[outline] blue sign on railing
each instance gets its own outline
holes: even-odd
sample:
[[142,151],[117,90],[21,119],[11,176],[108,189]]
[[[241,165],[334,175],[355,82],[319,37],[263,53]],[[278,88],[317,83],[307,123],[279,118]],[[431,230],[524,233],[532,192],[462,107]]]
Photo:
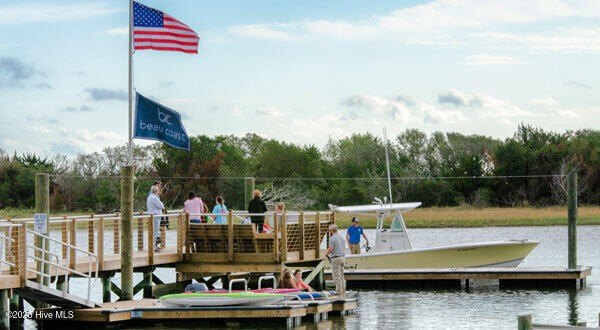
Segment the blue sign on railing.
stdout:
[[147,98],[136,92],[136,97],[134,138],[147,139],[161,141],[176,148],[190,150],[190,141],[181,120],[181,115],[177,112]]

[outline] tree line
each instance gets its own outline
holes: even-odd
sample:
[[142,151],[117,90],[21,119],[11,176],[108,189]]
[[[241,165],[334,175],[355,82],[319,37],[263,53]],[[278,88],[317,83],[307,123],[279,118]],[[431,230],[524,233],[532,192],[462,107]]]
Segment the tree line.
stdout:
[[[256,177],[257,188],[263,190],[268,203],[284,202],[293,209],[324,209],[330,203],[341,205],[370,203],[375,197],[387,196],[385,141],[371,134],[356,134],[337,140],[330,139],[323,148],[268,139],[255,134],[240,136],[197,136],[191,138],[191,151],[187,152],[157,143],[147,146],[137,146],[134,151],[136,170],[136,209],[143,210],[149,187],[155,179],[162,181],[164,188],[162,199],[169,208],[180,208],[189,191],[196,191],[210,206],[217,195],[222,195],[230,209],[244,209],[244,177]],[[583,204],[600,204],[600,130],[580,130],[557,133],[521,124],[513,135],[505,140],[479,135],[468,135],[452,132],[435,132],[429,135],[417,129],[408,129],[392,139],[389,146],[394,201],[422,201],[424,206],[451,206],[469,204],[477,207],[530,205],[541,206],[563,204],[566,198],[565,175],[570,171],[577,171],[579,178],[579,201]],[[0,150],[0,208],[32,208],[34,204],[34,173],[42,172],[51,174],[51,208],[56,211],[86,211],[100,213],[119,211],[120,167],[127,160],[125,145],[106,148],[101,152],[81,154],[72,158],[59,154],[49,159],[30,154],[12,156]]]

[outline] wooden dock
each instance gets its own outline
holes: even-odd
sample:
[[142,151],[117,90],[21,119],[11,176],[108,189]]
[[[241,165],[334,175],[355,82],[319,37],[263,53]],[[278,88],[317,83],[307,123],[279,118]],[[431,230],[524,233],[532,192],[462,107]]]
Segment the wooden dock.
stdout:
[[[528,267],[506,268],[468,268],[430,269],[388,269],[366,270],[345,270],[345,276],[348,288],[444,288],[467,289],[483,281],[487,284],[496,282],[501,289],[516,288],[539,289],[574,288],[581,288],[585,287],[587,277],[591,275],[592,267],[583,266],[575,269],[556,267]],[[331,280],[331,273],[326,271],[325,276],[326,280]]]
[[303,319],[312,323],[327,319],[329,314],[346,315],[358,307],[358,301],[354,298],[341,299],[306,301],[293,301],[283,304],[263,306],[189,307],[165,307],[156,299],[147,299],[132,301],[122,301],[102,304],[100,307],[80,309],[56,308],[39,309],[34,312],[33,319],[37,322],[40,329],[53,329],[59,326],[69,328],[85,326],[85,328],[103,328],[107,326],[121,325],[125,324],[130,326],[150,323],[154,325],[166,321],[171,327],[180,319],[188,324],[192,320],[208,326],[224,325],[229,326],[238,326],[244,323],[251,323],[260,320],[261,324],[268,323],[289,327],[299,326]]

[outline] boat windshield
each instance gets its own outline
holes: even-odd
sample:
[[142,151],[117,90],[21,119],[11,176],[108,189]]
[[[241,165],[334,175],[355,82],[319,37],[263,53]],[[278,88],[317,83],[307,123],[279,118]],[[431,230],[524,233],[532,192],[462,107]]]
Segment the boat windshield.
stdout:
[[390,229],[391,232],[403,232],[404,230],[403,219],[401,215],[400,214],[396,214],[398,215],[395,215],[392,221]]

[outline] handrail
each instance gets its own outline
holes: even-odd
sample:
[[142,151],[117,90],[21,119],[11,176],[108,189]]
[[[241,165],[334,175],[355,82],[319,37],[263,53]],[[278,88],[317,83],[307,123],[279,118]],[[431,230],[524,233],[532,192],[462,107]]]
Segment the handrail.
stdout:
[[261,285],[263,280],[265,280],[272,279],[273,283],[273,288],[274,290],[277,286],[277,280],[275,276],[271,275],[267,275],[259,277],[258,282],[258,289],[261,289],[262,287]]
[[235,283],[239,282],[243,282],[245,287],[245,291],[249,290],[248,289],[248,285],[247,280],[243,278],[238,278],[240,279],[234,279],[230,281],[229,282],[229,293],[233,292],[232,291],[232,284]]
[[[87,291],[86,300],[88,304],[91,304],[91,287],[96,285],[98,279],[99,265],[99,259],[97,255],[71,244],[63,242],[46,235],[34,231],[26,228],[26,233],[31,234],[35,237],[41,237],[41,247],[46,247],[46,242],[50,242],[58,244],[61,248],[60,251],[64,247],[68,250],[66,254],[66,267],[61,264],[60,259],[57,254],[53,253],[46,249],[35,246],[28,245],[28,248],[34,251],[31,255],[27,255],[27,257],[36,261],[36,264],[41,263],[43,270],[46,266],[55,268],[55,283],[60,275],[59,269],[64,272],[65,281],[62,289],[63,295],[67,295],[69,288],[69,279],[71,274],[80,276],[88,279],[87,284]],[[70,268],[71,262],[71,257],[72,251],[74,256],[78,251],[88,257],[87,272],[81,272],[74,268]],[[38,286],[45,286],[44,282],[44,278],[52,278],[52,272],[46,274],[35,269],[30,269],[26,264],[26,271],[30,271],[38,275]],[[56,257],[56,263],[52,262],[47,256]],[[36,256],[35,251],[43,253],[41,258]]]
[[[16,267],[16,263],[11,262],[7,260],[7,254],[12,252],[10,249],[10,244],[16,242],[16,240],[10,237],[0,234],[0,270],[2,264],[6,265],[10,268]],[[1,227],[9,227],[9,230],[14,227],[18,227],[22,225],[8,224],[1,223]],[[14,255],[13,258],[14,260]]]

